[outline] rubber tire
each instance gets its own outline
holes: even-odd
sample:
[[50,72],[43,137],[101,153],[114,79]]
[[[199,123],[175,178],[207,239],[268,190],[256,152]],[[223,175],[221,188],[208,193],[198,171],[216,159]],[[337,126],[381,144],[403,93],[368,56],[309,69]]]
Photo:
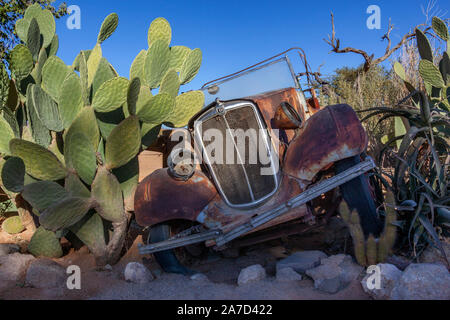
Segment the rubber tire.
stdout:
[[[362,175],[357,178],[346,183],[340,186],[341,194],[351,210],[357,210],[360,217],[360,220],[363,231],[366,238],[371,234],[378,238],[382,230],[382,224],[377,215],[375,200],[370,189],[368,176]],[[361,162],[361,156],[357,156],[336,162],[335,166],[336,168],[336,174],[339,174]]]
[[[156,260],[160,265],[165,272],[170,273],[182,274],[187,276],[192,275],[198,273],[194,271],[187,268],[181,264],[179,260],[176,256],[174,250],[168,250],[159,252],[153,254]],[[171,226],[168,224],[160,224],[150,228],[149,243],[155,243],[164,241],[170,238],[171,232]]]

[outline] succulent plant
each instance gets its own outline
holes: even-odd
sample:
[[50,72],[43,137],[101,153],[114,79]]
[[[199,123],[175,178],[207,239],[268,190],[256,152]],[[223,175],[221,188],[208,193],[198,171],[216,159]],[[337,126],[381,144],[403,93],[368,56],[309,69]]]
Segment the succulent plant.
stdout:
[[[163,124],[170,126],[185,126],[191,116],[200,110],[205,102],[201,91],[188,92],[178,96],[181,84],[188,83],[198,73],[201,63],[200,49],[191,50],[183,46],[170,47],[172,31],[168,22],[161,17],[153,21],[148,32],[149,49],[141,51],[131,67],[129,79],[120,77],[102,53],[102,43],[110,37],[118,26],[118,16],[114,13],[104,19],[94,49],[81,51],[70,67],[56,56],[58,44],[53,17],[38,6],[32,5],[15,27],[23,43],[11,50],[11,80],[3,64],[0,71],[0,89],[2,113],[0,117],[0,153],[3,157],[1,177],[4,187],[13,198],[19,196],[30,205],[40,224],[27,249],[36,256],[60,257],[62,253],[58,238],[60,234],[69,232],[87,245],[99,264],[112,264],[119,258],[129,219],[139,175],[138,154],[155,140]],[[112,226],[113,230],[109,237],[105,237],[105,231]],[[20,222],[20,217],[15,217],[13,222]],[[159,89],[158,95],[151,92],[155,89]]]
[[7,218],[2,224],[2,229],[7,233],[12,235],[21,233],[25,229],[19,216],[12,216],[14,217]]
[[[346,202],[342,200],[339,211],[342,218],[348,227],[353,240],[355,258],[360,265],[365,266],[375,265],[384,262],[391,252],[395,243],[396,235],[396,226],[394,225],[396,220],[396,213],[389,203],[385,205],[386,213],[385,220],[385,224],[383,232],[377,240],[372,234],[366,239],[362,230],[359,215],[357,211],[350,211]],[[392,201],[393,197],[388,196],[387,201]]]

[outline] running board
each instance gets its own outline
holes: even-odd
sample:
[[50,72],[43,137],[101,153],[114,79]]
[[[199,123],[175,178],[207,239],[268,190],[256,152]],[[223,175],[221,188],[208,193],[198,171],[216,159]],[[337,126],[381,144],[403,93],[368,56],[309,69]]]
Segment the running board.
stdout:
[[167,250],[185,246],[210,240],[214,240],[217,247],[222,247],[227,243],[239,237],[248,233],[253,230],[286,213],[292,209],[301,206],[326,193],[342,185],[375,168],[375,164],[369,156],[365,161],[358,164],[341,173],[314,185],[297,196],[290,199],[287,203],[283,204],[276,208],[268,211],[253,218],[248,222],[224,234],[219,230],[214,230],[179,238],[171,239],[153,244],[138,247],[140,254],[148,254]]

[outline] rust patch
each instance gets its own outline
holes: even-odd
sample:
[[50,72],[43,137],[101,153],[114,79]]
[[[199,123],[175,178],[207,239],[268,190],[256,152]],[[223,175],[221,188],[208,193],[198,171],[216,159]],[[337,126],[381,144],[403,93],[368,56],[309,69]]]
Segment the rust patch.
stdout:
[[[261,206],[246,211],[230,208],[224,203],[220,196],[216,196],[198,216],[196,220],[211,229],[218,228],[226,232],[249,221],[253,217],[273,209],[286,202],[303,191],[298,181],[289,176],[283,175],[277,193]],[[295,208],[281,217],[257,229],[257,230],[286,221],[296,219],[301,217],[305,217],[308,213],[306,206],[301,206],[296,208]]]
[[336,161],[361,154],[367,147],[367,136],[354,110],[348,105],[342,104],[327,107],[318,112],[308,120],[298,136],[293,140],[286,152],[284,167],[284,172],[294,177],[307,181],[311,181],[317,173],[331,164]]
[[179,181],[170,177],[167,169],[158,169],[140,183],[135,194],[135,214],[137,223],[142,226],[149,226],[168,221],[181,219],[186,220],[195,221],[198,215],[205,207],[217,194],[216,188],[202,172],[196,171],[193,177],[187,181]]

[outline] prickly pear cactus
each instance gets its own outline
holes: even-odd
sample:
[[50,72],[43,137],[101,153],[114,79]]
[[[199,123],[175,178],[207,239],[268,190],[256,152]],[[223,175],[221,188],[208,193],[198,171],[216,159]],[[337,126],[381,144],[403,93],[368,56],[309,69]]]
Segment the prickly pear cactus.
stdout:
[[339,211],[342,218],[348,227],[353,240],[355,258],[360,265],[365,266],[375,265],[384,262],[390,254],[395,243],[396,237],[396,226],[394,225],[396,221],[396,212],[391,206],[394,202],[394,197],[392,193],[388,192],[387,199],[388,204],[385,205],[386,216],[385,219],[385,224],[383,232],[377,240],[372,234],[366,239],[361,227],[359,215],[357,211],[350,211],[346,202],[342,200]]
[[[85,243],[96,257],[98,264],[111,264],[117,262],[123,245],[139,175],[138,154],[155,140],[162,125],[177,127],[184,127],[191,117],[203,107],[204,97],[201,91],[192,91],[179,95],[181,85],[190,82],[199,72],[202,57],[200,49],[192,50],[184,46],[170,47],[173,32],[167,20],[159,17],[151,23],[148,35],[149,49],[141,51],[131,66],[130,79],[120,77],[102,53],[102,43],[112,36],[119,23],[117,13],[110,14],[102,24],[93,50],[82,50],[70,66],[56,56],[58,45],[53,16],[36,4],[28,8],[23,19],[17,21],[16,31],[23,42],[11,51],[10,74],[4,65],[0,65],[0,96],[1,100],[0,133],[0,154],[3,158],[1,173],[3,187],[13,199],[23,199],[40,222],[27,250],[36,256],[60,257],[62,252],[58,237],[68,233]],[[23,230],[21,218],[15,216],[5,221],[3,228],[8,232],[16,233]],[[111,225],[114,231],[106,238],[105,232]]]
[[2,229],[7,233],[12,235],[21,233],[25,229],[19,216],[14,216],[5,220],[2,224]]

